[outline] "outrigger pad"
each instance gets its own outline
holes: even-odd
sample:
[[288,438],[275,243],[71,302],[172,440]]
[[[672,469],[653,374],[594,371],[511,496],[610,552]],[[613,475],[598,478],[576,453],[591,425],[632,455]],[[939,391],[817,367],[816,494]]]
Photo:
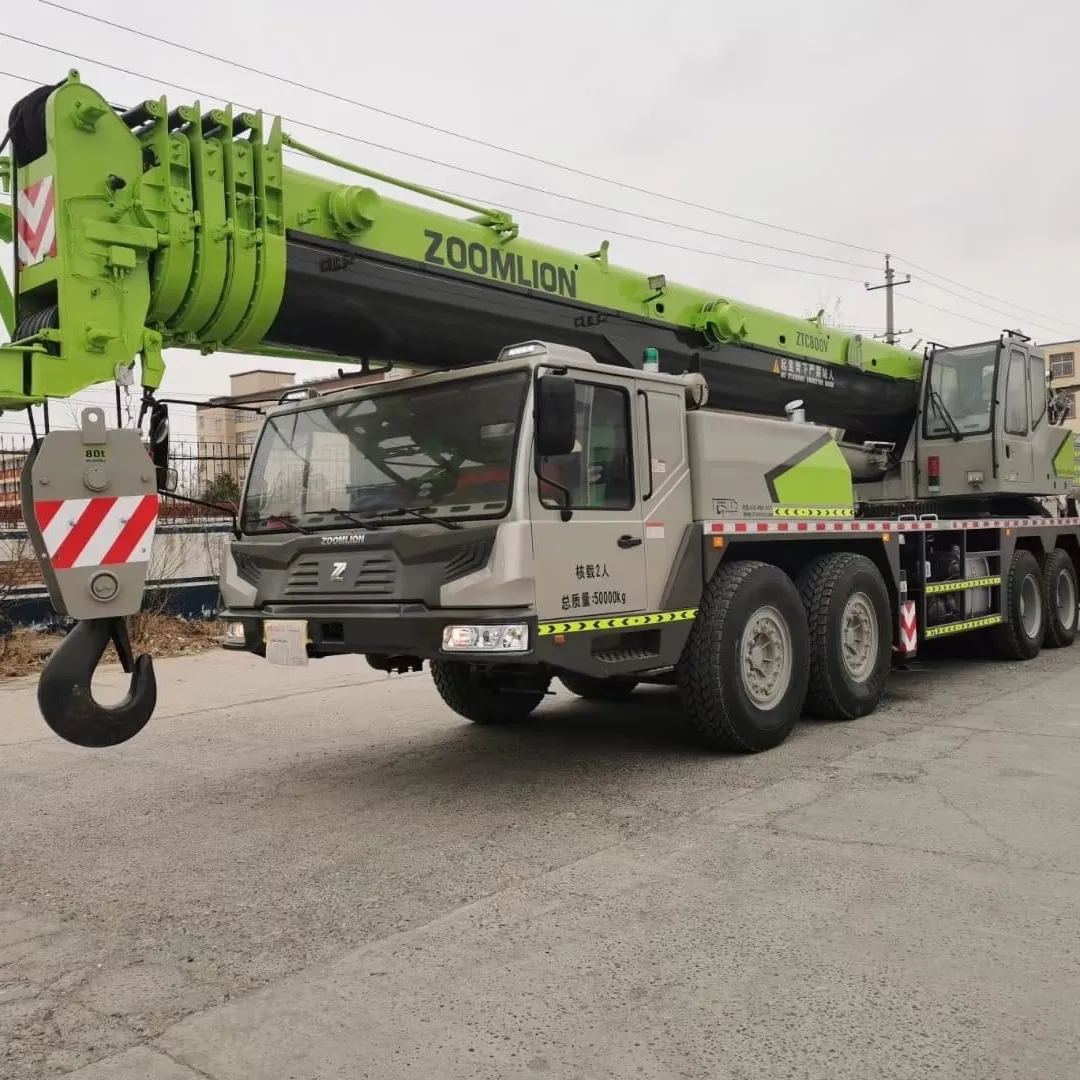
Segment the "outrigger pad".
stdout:
[[22,471],[21,495],[23,518],[56,613],[79,620],[121,617],[138,612],[142,604],[159,507],[155,466],[138,430],[106,428],[103,409],[83,409],[80,430],[50,432],[27,458]]

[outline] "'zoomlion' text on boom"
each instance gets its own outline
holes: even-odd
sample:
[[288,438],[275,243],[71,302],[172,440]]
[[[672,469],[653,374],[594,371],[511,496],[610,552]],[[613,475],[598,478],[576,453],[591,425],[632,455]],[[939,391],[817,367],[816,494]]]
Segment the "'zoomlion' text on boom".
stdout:
[[577,296],[576,270],[569,270],[549,262],[536,259],[527,260],[522,255],[504,251],[497,247],[468,241],[456,236],[445,236],[439,232],[425,229],[424,234],[428,241],[424,259],[426,263],[467,271],[496,280],[543,291],[573,299]]

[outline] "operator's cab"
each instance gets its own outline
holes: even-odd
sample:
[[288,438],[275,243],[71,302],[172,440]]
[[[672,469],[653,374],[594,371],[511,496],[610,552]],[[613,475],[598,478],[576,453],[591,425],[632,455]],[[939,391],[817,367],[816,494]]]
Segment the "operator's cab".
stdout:
[[921,417],[915,436],[917,443],[918,497],[1027,494],[1046,489],[1048,479],[1054,490],[1064,493],[1072,486],[1075,474],[1073,433],[1061,425],[1065,415],[1056,396],[1049,391],[1044,357],[1026,336],[1007,331],[998,340],[953,348],[935,348],[928,356],[924,377]]

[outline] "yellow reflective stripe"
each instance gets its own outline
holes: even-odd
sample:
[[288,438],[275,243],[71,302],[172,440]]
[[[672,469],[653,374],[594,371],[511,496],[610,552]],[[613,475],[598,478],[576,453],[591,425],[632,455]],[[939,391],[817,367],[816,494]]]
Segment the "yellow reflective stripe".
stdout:
[[773,516],[794,517],[850,518],[854,518],[854,509],[850,507],[819,507],[797,506],[774,506],[772,511]]
[[989,626],[999,624],[1003,621],[1003,615],[997,614],[926,629],[924,633],[924,638],[929,639],[962,632],[978,629]]
[[673,611],[597,618],[538,624],[538,636],[563,635],[573,633],[630,628],[691,620],[696,616],[697,609],[684,609]]
[[991,576],[979,578],[937,583],[927,585],[925,590],[928,595],[997,585],[1001,584],[1001,576]]

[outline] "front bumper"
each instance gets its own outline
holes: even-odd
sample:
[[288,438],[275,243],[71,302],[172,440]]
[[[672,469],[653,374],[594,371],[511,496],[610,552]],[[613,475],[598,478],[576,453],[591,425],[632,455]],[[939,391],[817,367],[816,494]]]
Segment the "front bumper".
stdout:
[[[415,657],[422,660],[450,656],[487,662],[519,662],[536,657],[537,621],[535,615],[523,609],[429,609],[419,605],[334,605],[330,606],[298,605],[269,605],[256,611],[248,609],[227,609],[219,613],[218,620],[227,627],[234,623],[243,628],[243,637],[232,638],[227,632],[222,643],[224,648],[266,655],[265,624],[272,620],[306,622],[307,656],[313,659],[327,656],[357,654],[382,657]],[[443,649],[444,627],[467,625],[493,626],[525,623],[528,627],[528,648],[524,651],[488,651],[448,652]]]

